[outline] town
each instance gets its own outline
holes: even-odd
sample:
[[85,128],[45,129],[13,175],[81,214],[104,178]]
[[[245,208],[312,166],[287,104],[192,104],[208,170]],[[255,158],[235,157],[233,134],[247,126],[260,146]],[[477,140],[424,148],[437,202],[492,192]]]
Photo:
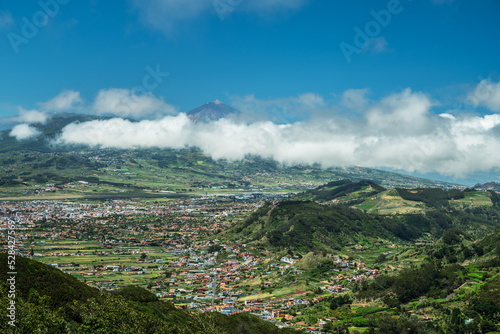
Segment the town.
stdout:
[[[249,312],[280,325],[307,328],[307,324],[300,320],[300,306],[314,304],[333,294],[350,290],[345,284],[374,278],[383,272],[378,268],[368,268],[358,260],[335,255],[330,258],[332,268],[327,279],[304,286],[289,287],[277,286],[282,277],[292,277],[302,274],[306,269],[299,264],[303,255],[284,252],[271,253],[267,250],[225,238],[223,233],[264,203],[283,199],[286,195],[276,194],[249,193],[220,196],[201,196],[178,199],[142,200],[137,199],[96,201],[36,201],[2,202],[0,228],[3,234],[9,225],[16,225],[17,253],[58,268],[99,289],[112,291],[126,285],[136,285],[146,288],[162,299],[174,302],[178,307],[206,312],[215,311],[226,314]],[[318,319],[317,324],[319,329],[326,320],[331,321],[335,319]]]

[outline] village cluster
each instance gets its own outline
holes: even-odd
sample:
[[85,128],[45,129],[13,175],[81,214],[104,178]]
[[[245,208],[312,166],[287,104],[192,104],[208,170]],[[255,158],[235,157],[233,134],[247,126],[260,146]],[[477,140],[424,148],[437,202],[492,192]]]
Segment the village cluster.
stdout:
[[[297,313],[296,305],[311,305],[325,298],[320,294],[309,291],[291,296],[287,294],[270,298],[275,278],[286,275],[300,275],[303,271],[297,266],[300,256],[291,254],[279,255],[242,243],[238,240],[214,239],[213,234],[231,228],[237,221],[268,201],[280,200],[282,195],[262,194],[200,196],[159,202],[132,200],[109,200],[101,202],[51,201],[1,202],[0,227],[3,235],[8,225],[15,222],[18,245],[17,254],[31,257],[60,269],[99,289],[114,290],[126,284],[137,284],[147,288],[159,298],[172,301],[180,307],[205,311],[216,311],[228,314],[239,312],[251,312],[271,321],[279,321],[282,326],[291,325]],[[343,292],[348,289],[340,282],[357,281],[373,278],[380,274],[379,270],[365,268],[364,264],[337,257],[332,260],[332,276],[320,287],[322,294]]]

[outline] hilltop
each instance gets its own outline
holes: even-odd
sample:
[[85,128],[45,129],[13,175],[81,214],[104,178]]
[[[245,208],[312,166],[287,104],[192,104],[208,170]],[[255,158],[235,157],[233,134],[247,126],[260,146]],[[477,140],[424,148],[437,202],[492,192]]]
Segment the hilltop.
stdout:
[[0,153],[0,185],[4,186],[0,191],[0,198],[18,197],[23,194],[31,197],[43,193],[45,197],[56,194],[72,197],[83,197],[100,194],[142,196],[162,196],[167,193],[187,194],[224,193],[274,193],[299,192],[314,188],[329,181],[350,178],[353,182],[367,179],[382,182],[387,187],[448,187],[451,186],[437,181],[416,178],[400,174],[367,168],[323,168],[319,166],[297,165],[293,166],[280,164],[275,161],[255,156],[248,156],[238,161],[215,160],[195,148],[175,149],[150,149],[134,150],[92,149],[80,147],[61,151],[16,150]]
[[328,181],[348,178],[357,181],[369,178],[383,183],[388,187],[408,187],[423,186],[446,187],[443,183],[367,168],[325,168],[303,165],[296,166],[282,165],[270,159],[266,159],[256,156],[248,156],[238,161],[215,160],[195,148],[177,149],[148,149],[138,150],[90,149],[81,148],[64,151],[43,152],[29,150],[0,153],[0,183],[3,187],[0,191],[0,198],[7,198],[45,194],[45,198],[55,194],[72,197],[84,197],[98,195],[128,195],[135,197],[162,196],[168,193],[186,194],[225,193],[275,193],[298,192],[316,187]]
[[386,229],[379,230],[380,220],[359,210],[342,207],[330,207],[307,201],[285,201],[275,204],[267,204],[252,214],[243,222],[234,228],[235,236],[239,236],[265,248],[288,249],[301,252],[329,250],[339,249],[348,244],[356,242],[359,238],[368,237],[383,237],[387,238],[391,235]]
[[[230,231],[230,235],[266,248],[282,248],[305,253],[312,251],[316,252],[338,250],[350,245],[366,241],[385,240],[389,242],[414,241],[420,240],[435,241],[449,229],[456,228],[476,236],[484,235],[488,229],[497,225],[500,214],[496,194],[489,192],[482,192],[469,189],[463,191],[455,189],[445,190],[435,188],[421,189],[405,189],[399,188],[388,190],[372,182],[362,181],[356,183],[345,180],[327,184],[296,195],[299,200],[283,201],[276,203],[267,203]],[[302,200],[305,196],[319,201]]]
[[223,103],[219,100],[215,100],[215,101],[208,103],[202,105],[186,113],[191,120],[196,123],[200,122],[205,123],[216,121],[231,115],[240,113],[239,111]]

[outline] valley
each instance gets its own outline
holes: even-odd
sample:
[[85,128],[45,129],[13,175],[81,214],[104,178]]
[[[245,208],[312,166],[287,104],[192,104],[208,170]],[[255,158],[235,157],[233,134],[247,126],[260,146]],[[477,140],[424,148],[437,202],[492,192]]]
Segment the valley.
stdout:
[[[386,188],[372,182],[340,180],[314,187],[315,183],[306,172],[302,182],[286,189],[281,180],[267,188],[255,188],[259,181],[249,178],[236,189],[220,184],[197,188],[187,192],[161,193],[140,189],[121,198],[119,187],[106,189],[109,194],[93,194],[98,186],[77,182],[82,187],[90,187],[76,198],[63,198],[71,192],[64,187],[52,192],[24,194],[16,190],[12,193],[16,200],[2,201],[2,231],[6,232],[8,224],[16,224],[17,253],[56,268],[101,291],[121,291],[131,286],[142,287],[159,299],[191,312],[231,314],[250,313],[281,327],[309,331],[352,332],[378,331],[384,318],[413,322],[417,328],[448,328],[447,317],[439,313],[441,309],[468,314],[476,294],[485,286],[494,285],[498,277],[493,264],[500,218],[497,195],[491,191],[426,188]],[[429,268],[431,277],[441,277],[426,290],[416,291],[400,282],[420,268]],[[494,327],[496,313],[487,316],[477,313],[474,325]],[[449,288],[440,293],[432,291],[443,283]],[[421,277],[415,277],[414,287],[422,285]],[[413,314],[407,320],[402,314]],[[27,200],[27,195],[39,198]],[[50,198],[59,193],[60,198]]]
[[[196,148],[127,150],[53,146],[60,128],[72,122],[87,121],[89,116],[65,114],[53,117],[54,122],[38,128],[45,134],[42,141],[11,141],[5,133],[0,160],[0,228],[5,251],[47,265],[50,269],[69,275],[91,289],[82,298],[83,307],[93,307],[85,301],[88,296],[118,294],[129,298],[124,308],[139,302],[145,308],[167,307],[170,311],[155,313],[163,326],[174,326],[180,331],[193,331],[205,326],[216,313],[222,316],[253,316],[257,327],[264,326],[267,333],[283,330],[338,333],[379,333],[389,323],[422,331],[447,332],[451,325],[445,312],[459,312],[458,317],[469,316],[474,322],[463,328],[496,328],[498,304],[490,304],[487,315],[478,311],[474,303],[484,286],[495,286],[498,275],[493,266],[500,218],[499,197],[490,183],[478,189],[369,168],[355,167],[323,167],[319,165],[288,165],[257,156],[248,155],[242,160],[214,160]],[[60,321],[82,329],[81,319],[63,316]],[[7,242],[7,234],[14,227],[16,240],[15,248]],[[30,290],[19,302],[27,307],[34,291]],[[209,114],[192,120],[198,122],[217,117],[211,108]],[[167,320],[174,308],[184,320]],[[61,297],[46,290],[45,296],[57,302]],[[429,277],[415,275],[418,270],[430,271]],[[212,323],[212,333],[220,333],[224,330]],[[113,298],[98,305],[106,307],[116,302]],[[45,280],[30,273],[31,281]],[[56,317],[54,308],[42,309]],[[403,284],[414,275],[412,286]]]
[[500,1],[431,0],[427,1],[212,0],[88,1],[50,0],[29,1],[3,0],[0,6],[1,56],[0,151],[0,334],[500,334],[500,85],[498,36]]

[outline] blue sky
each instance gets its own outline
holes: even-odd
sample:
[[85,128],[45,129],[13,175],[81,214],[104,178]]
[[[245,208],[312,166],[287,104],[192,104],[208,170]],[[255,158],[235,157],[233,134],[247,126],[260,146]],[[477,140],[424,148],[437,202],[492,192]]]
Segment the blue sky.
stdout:
[[[23,16],[33,22],[33,16],[43,8],[35,1],[6,0],[0,6],[0,12],[12,20],[0,25],[3,37],[0,46],[0,99],[2,115],[15,114],[17,106],[34,107],[36,102],[45,101],[68,89],[79,91],[85,99],[92,100],[101,88],[132,88],[140,84],[147,72],[144,68],[160,66],[161,70],[171,74],[152,92],[183,112],[217,98],[228,102],[231,96],[253,94],[260,98],[277,98],[311,92],[327,97],[354,88],[369,88],[375,96],[382,96],[408,87],[431,94],[437,98],[449,94],[446,99],[460,98],[467,86],[474,86],[482,79],[492,77],[498,81],[499,72],[500,46],[498,42],[500,6],[499,1],[400,1],[400,13],[391,15],[390,21],[377,36],[386,46],[352,55],[348,64],[339,45],[344,42],[354,46],[355,27],[363,29],[373,18],[371,11],[387,10],[390,1],[335,1],[320,0],[275,1],[275,6],[265,5],[266,1],[233,0],[234,10],[226,3],[227,15],[221,20],[212,0],[156,1],[72,1],[59,5],[59,9],[28,43],[18,45],[19,52],[15,53],[7,34],[11,32],[22,36]],[[183,5],[177,9],[176,3],[203,3],[193,8]],[[169,6],[175,9],[171,14]]]
[[[500,2],[495,0],[474,1],[458,0],[396,0],[374,1],[304,0],[53,0],[30,1],[4,0],[0,5],[0,117],[14,117],[21,123],[41,113],[71,111],[153,119],[175,115],[216,99],[258,116],[293,114],[281,119],[281,123],[328,115],[343,118],[335,124],[361,119],[364,125],[375,126],[377,110],[383,110],[401,122],[413,122],[415,115],[445,115],[463,129],[465,120],[481,122],[478,118],[490,116],[488,131],[498,128],[496,118],[500,110],[500,42]],[[401,116],[394,105],[419,97],[425,111],[412,110],[412,117]],[[433,160],[424,168],[388,163],[389,167],[413,171],[445,173],[448,167],[432,167]],[[484,166],[468,168],[451,174],[461,176],[476,172],[492,172],[500,163],[495,160]],[[341,164],[358,163],[360,159],[339,159]],[[391,131],[380,126],[378,131],[382,137]],[[493,138],[482,138],[484,146]],[[448,128],[451,136],[459,130]],[[382,165],[381,161],[373,161],[370,165]],[[451,161],[466,153],[461,151]],[[426,128],[430,134],[437,128]]]

